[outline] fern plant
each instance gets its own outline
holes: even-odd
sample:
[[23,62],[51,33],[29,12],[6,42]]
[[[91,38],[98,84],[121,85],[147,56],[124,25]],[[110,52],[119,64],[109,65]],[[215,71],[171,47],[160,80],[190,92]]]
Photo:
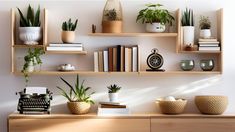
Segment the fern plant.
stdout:
[[111,93],[116,93],[121,90],[121,87],[116,85],[117,84],[114,84],[107,87],[108,88],[108,92]]
[[71,19],[71,17],[66,23],[66,21],[62,23],[62,30],[65,31],[75,31],[77,26],[78,20],[77,18],[74,24]]
[[181,22],[182,26],[194,26],[194,19],[193,10],[191,9],[185,8],[187,9],[183,12]]
[[91,94],[92,95],[96,92],[93,92],[89,94],[88,95],[88,91],[92,88],[90,87],[85,87],[84,84],[84,79],[80,85],[79,81],[79,77],[77,74],[76,82],[74,86],[73,86],[61,77],[60,78],[68,87],[69,91],[68,92],[64,89],[58,86],[57,87],[61,92],[62,96],[63,96],[70,102],[84,102],[92,104],[94,104],[94,102],[91,98]]
[[35,14],[34,11],[34,9],[29,5],[27,10],[27,14],[25,17],[22,12],[19,8],[17,8],[20,16],[20,27],[40,27],[41,22],[40,21],[40,7],[39,5],[37,10]]
[[172,23],[175,19],[174,18],[168,10],[161,8],[164,6],[160,4],[146,4],[146,8],[139,11],[139,13],[137,17],[136,22],[140,21],[143,23],[141,24],[148,23],[160,23],[164,25],[165,24],[170,23],[168,24],[172,25]]
[[199,24],[201,25],[199,25],[201,29],[210,29],[211,27],[211,22],[209,18],[210,17],[202,16],[200,18]]

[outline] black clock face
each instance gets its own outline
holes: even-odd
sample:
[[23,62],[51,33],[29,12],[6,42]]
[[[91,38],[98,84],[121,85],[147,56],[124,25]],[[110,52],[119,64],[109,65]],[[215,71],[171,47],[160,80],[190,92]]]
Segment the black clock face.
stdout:
[[152,69],[159,69],[163,64],[163,58],[160,54],[154,53],[148,56],[150,57],[147,58],[147,62],[148,66]]

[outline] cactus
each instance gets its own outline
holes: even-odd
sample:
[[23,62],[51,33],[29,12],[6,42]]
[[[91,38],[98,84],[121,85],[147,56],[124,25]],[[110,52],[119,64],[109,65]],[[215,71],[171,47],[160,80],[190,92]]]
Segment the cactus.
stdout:
[[67,21],[63,22],[62,26],[62,30],[65,31],[75,31],[77,26],[78,19],[76,19],[75,23],[72,23],[71,17],[67,22],[65,22]]
[[193,10],[191,9],[185,8],[187,9],[183,12],[181,22],[182,26],[194,26],[194,19]]
[[19,8],[17,8],[20,15],[20,27],[40,27],[40,6],[38,6],[38,8],[35,14],[34,15],[34,10],[29,4],[27,12],[27,16],[25,17]]

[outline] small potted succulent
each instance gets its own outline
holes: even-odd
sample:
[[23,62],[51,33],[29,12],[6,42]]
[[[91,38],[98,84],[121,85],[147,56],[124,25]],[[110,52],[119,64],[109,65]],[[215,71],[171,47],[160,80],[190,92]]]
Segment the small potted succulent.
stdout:
[[121,4],[119,0],[107,0],[106,4],[104,8],[102,22],[102,32],[105,33],[121,33],[123,29],[122,20],[123,20],[122,17],[122,9]]
[[24,58],[25,63],[24,64],[23,69],[21,71],[24,75],[26,83],[26,87],[29,80],[29,73],[31,73],[35,71],[35,67],[36,65],[40,65],[41,68],[42,61],[40,57],[42,55],[45,53],[43,49],[37,48],[36,48],[33,50],[29,49],[27,54]]
[[110,102],[118,102],[118,93],[121,89],[121,87],[115,84],[111,85],[107,87],[108,88],[109,98]]
[[77,20],[73,23],[71,20],[71,18],[66,22],[67,21],[63,22],[62,27],[62,31],[61,38],[64,43],[73,43],[75,39],[75,32],[77,25],[78,19],[75,19]]
[[166,24],[172,25],[172,23],[174,20],[174,18],[168,10],[162,8],[163,5],[159,4],[146,4],[146,8],[139,11],[139,13],[137,17],[136,22],[140,21],[142,24],[146,23],[146,31],[149,32],[164,32],[166,28]]
[[85,87],[84,84],[84,79],[83,81],[80,85],[79,81],[79,77],[77,74],[76,82],[74,86],[73,86],[65,80],[62,77],[61,79],[68,87],[69,90],[68,91],[58,86],[56,87],[61,91],[61,95],[65,97],[68,100],[67,105],[72,114],[85,114],[89,112],[92,103],[93,105],[94,103],[95,102],[91,99],[91,95],[95,93],[96,92],[93,92],[89,94],[88,91],[92,88],[90,87]]
[[199,25],[201,30],[200,31],[200,37],[205,38],[210,38],[211,36],[211,29],[210,31],[211,27],[211,22],[209,18],[210,17],[202,16],[200,18]]
[[194,19],[193,10],[191,9],[185,8],[187,9],[183,12],[182,16],[181,23],[183,27],[183,43],[185,46],[185,50],[189,50],[193,49],[194,41],[195,32],[194,23]]
[[24,16],[20,9],[18,8],[17,8],[20,15],[20,19],[19,36],[20,40],[21,40],[27,45],[37,45],[41,38],[42,37],[40,23],[41,25],[40,18],[40,9],[39,5],[35,14],[34,11],[34,10],[29,4],[27,12],[27,16]]

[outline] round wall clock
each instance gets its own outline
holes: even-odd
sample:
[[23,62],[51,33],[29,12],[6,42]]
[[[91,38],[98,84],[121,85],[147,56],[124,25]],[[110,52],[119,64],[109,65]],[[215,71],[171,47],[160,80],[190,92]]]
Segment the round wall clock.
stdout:
[[[164,62],[163,57],[158,53],[158,49],[154,48],[154,50],[153,48],[151,52],[153,52],[148,56],[147,61],[147,65],[152,69],[150,70],[159,71],[159,68],[161,68]],[[162,71],[161,69],[160,71]]]

